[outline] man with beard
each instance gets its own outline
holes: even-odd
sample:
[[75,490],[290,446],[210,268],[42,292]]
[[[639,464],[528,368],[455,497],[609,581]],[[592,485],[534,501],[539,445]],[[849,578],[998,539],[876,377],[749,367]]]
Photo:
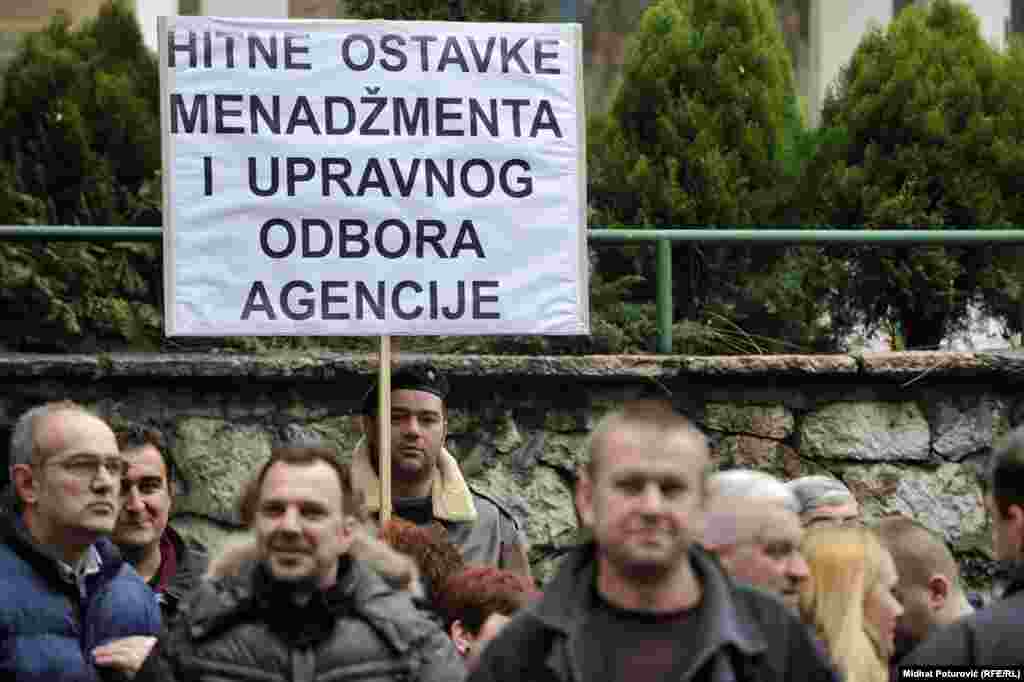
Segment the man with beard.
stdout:
[[1020,635],[1024,627],[1024,428],[1018,428],[993,450],[984,481],[984,503],[990,519],[994,555],[1006,568],[1011,578],[999,601],[932,633],[927,640],[903,659],[900,666],[986,666],[1007,667],[1024,665],[1024,649],[1020,645]]
[[240,516],[256,535],[257,559],[242,562],[236,571],[201,582],[171,633],[162,639],[139,673],[139,679],[199,682],[230,679],[334,680],[356,678],[437,682],[460,679],[465,669],[453,646],[440,627],[416,609],[407,590],[393,587],[349,552],[361,513],[361,500],[352,490],[348,472],[329,449],[312,447],[277,448],[241,496]]
[[[395,515],[418,525],[441,523],[467,563],[486,564],[530,576],[526,542],[515,518],[495,499],[470,488],[464,478],[457,461],[445,448],[448,421],[446,401],[449,390],[448,382],[436,368],[426,365],[412,365],[395,370],[391,379],[391,448],[392,504]],[[352,459],[353,484],[365,497],[368,511],[375,512],[380,508],[379,458],[376,450],[378,394],[375,385],[365,397],[362,408],[364,439],[357,447]]]
[[711,557],[696,545],[704,519],[710,459],[705,437],[667,403],[643,401],[601,419],[587,443],[588,462],[580,474],[576,496],[579,514],[594,539],[566,558],[540,600],[517,614],[484,650],[470,682],[526,680],[560,682],[595,679],[646,682],[663,679],[720,682],[735,680],[834,682],[835,675],[816,649],[805,626],[777,599],[753,588],[733,583]]
[[148,428],[134,428],[117,431],[118,444],[129,466],[122,480],[122,507],[114,533],[113,539],[124,555],[159,597],[165,627],[171,627],[183,597],[194,588],[207,566],[207,552],[201,544],[183,539],[168,523],[174,497],[176,480],[174,468],[166,454],[167,447],[161,432]]
[[9,470],[17,499],[0,522],[0,679],[92,682],[106,677],[108,669],[131,676],[146,657],[160,629],[160,615],[155,596],[108,538],[115,525],[120,504],[120,485],[125,466],[113,432],[101,419],[75,403],[63,401],[30,409],[17,420],[11,437]]

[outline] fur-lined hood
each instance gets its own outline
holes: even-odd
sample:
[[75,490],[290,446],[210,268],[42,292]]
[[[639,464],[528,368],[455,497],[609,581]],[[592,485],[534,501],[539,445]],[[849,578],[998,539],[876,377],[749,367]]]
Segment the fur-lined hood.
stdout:
[[[449,522],[476,522],[478,517],[472,494],[455,458],[447,449],[442,448],[437,460],[432,486],[431,495],[434,518]],[[364,437],[358,443],[353,453],[350,468],[354,488],[363,493],[366,508],[371,514],[380,510],[380,480],[371,460],[371,451],[367,441]]]
[[[390,585],[395,588],[409,590],[415,597],[422,597],[424,593],[421,583],[419,570],[415,562],[409,557],[396,551],[384,542],[373,536],[369,530],[360,526],[354,532],[354,537],[349,549],[349,555],[370,567]],[[251,532],[243,536],[229,540],[221,548],[210,560],[204,579],[214,580],[238,574],[243,564],[258,558],[258,548]]]

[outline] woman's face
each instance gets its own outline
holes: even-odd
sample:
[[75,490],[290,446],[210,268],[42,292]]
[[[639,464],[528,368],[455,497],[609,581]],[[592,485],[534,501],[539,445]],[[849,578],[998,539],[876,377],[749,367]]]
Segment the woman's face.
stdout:
[[865,625],[878,636],[878,643],[884,660],[888,660],[893,651],[896,621],[903,612],[903,608],[893,593],[898,581],[898,576],[892,559],[888,551],[884,551],[879,579],[865,597],[864,608]]

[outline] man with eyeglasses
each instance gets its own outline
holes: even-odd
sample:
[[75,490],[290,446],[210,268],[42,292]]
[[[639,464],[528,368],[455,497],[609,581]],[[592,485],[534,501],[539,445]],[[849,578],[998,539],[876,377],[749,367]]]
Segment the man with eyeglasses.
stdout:
[[13,510],[0,517],[0,668],[1,679],[70,681],[110,679],[111,674],[134,676],[160,631],[160,612],[154,594],[108,539],[120,511],[121,478],[126,468],[112,431],[102,420],[75,403],[65,401],[38,406],[21,415],[13,430],[10,447],[10,475],[15,495]]

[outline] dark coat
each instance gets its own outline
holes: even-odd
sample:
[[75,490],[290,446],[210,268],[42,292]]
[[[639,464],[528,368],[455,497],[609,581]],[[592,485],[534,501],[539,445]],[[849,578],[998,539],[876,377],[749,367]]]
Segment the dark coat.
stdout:
[[318,591],[305,606],[295,606],[283,585],[274,581],[257,561],[244,563],[236,574],[203,581],[187,601],[173,630],[159,642],[135,680],[225,681],[230,680],[277,680],[295,682],[358,679],[365,682],[403,679],[427,682],[459,681],[464,675],[464,666],[447,635],[413,606],[408,593],[394,590],[360,562],[343,559],[337,585],[326,591]]
[[171,629],[178,613],[181,602],[197,587],[207,568],[209,557],[204,546],[196,542],[182,538],[171,526],[167,526],[164,532],[174,546],[177,564],[176,571],[163,592],[157,594],[161,609],[165,627]]
[[93,681],[115,676],[105,671],[101,673],[91,662],[91,651],[94,647],[122,637],[137,635],[156,636],[161,630],[160,612],[155,595],[109,540],[101,539],[95,545],[102,563],[100,572],[87,578],[87,594],[83,600],[77,583],[60,570],[57,558],[34,543],[18,516],[11,512],[0,518],[0,669],[0,679],[35,680],[50,682]]
[[992,603],[988,608],[978,611],[936,631],[901,661],[901,666],[939,665],[944,666],[1024,666],[1024,649],[1021,645],[1021,636],[1024,632],[1024,570],[1017,575],[1004,592],[1003,598]]
[[[772,681],[836,682],[837,678],[830,665],[821,657],[804,625],[777,599],[761,591],[732,583],[717,564],[704,551],[693,549],[690,559],[702,583],[705,613],[709,624],[698,641],[684,643],[695,651],[693,675],[687,678],[721,682]],[[592,590],[596,577],[595,546],[588,545],[566,558],[541,599],[516,616],[484,650],[478,666],[470,676],[469,682],[511,682],[521,680],[536,682],[582,682],[582,663],[602,647],[615,647],[615,642],[588,641],[583,635],[583,625],[594,607]]]

